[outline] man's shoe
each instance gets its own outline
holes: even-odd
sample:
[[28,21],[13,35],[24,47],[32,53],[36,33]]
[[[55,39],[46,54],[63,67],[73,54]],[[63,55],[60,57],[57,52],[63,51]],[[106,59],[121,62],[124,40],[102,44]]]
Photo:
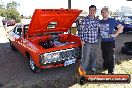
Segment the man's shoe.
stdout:
[[114,74],[114,69],[113,68],[109,68],[108,70],[108,74]]
[[114,74],[114,72],[110,72],[107,74]]
[[114,74],[114,71],[112,70],[113,71],[109,70],[111,71],[108,70],[108,74]]
[[94,72],[96,72],[96,68],[92,68],[92,72],[96,73]]

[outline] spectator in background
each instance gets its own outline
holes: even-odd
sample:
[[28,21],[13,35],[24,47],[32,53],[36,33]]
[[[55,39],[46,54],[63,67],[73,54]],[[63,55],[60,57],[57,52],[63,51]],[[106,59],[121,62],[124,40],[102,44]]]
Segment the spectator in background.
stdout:
[[[104,7],[106,8],[102,8],[101,13],[101,14],[103,18],[100,22],[100,26],[101,40],[101,41],[102,57],[104,61],[103,62],[103,67],[104,69],[108,69],[108,74],[114,74],[114,59],[115,59],[114,55],[115,41],[115,37],[120,33],[123,31],[123,27],[119,22],[112,18],[107,17],[109,16],[109,12],[108,8]],[[117,31],[115,31],[114,27],[115,29],[117,26]]]
[[7,28],[6,27],[6,20],[3,19],[2,21],[3,25],[3,27],[5,30],[5,32]]

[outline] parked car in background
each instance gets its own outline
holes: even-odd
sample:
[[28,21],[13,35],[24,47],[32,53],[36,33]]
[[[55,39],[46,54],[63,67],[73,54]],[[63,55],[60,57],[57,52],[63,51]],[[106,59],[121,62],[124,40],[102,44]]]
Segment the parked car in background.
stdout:
[[123,26],[124,26],[123,33],[132,32],[132,19],[128,18],[126,19],[124,19],[120,21]]
[[42,69],[47,68],[62,66],[66,66],[75,63],[80,60],[81,48],[81,42],[79,37],[71,34],[64,34],[64,32],[67,32],[70,28],[72,24],[79,15],[81,12],[81,10],[71,9],[70,10],[66,9],[36,9],[32,17],[31,22],[30,24],[18,24],[7,34],[10,42],[10,46],[12,50],[19,50],[22,54],[22,55],[28,59],[30,68],[34,72],[38,72]]
[[14,26],[16,23],[16,21],[14,20],[6,20],[6,25],[9,26]]
[[123,33],[132,32],[132,24],[124,24],[122,25],[124,26]]

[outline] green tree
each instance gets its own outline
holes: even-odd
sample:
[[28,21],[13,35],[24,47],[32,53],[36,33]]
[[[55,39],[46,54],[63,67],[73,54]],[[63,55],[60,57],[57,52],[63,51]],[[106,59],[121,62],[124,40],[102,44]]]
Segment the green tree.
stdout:
[[20,6],[20,4],[14,1],[7,3],[6,8],[9,9],[17,9],[18,6]]
[[13,19],[17,21],[18,23],[20,20],[20,15],[18,11],[15,10],[17,9],[7,9],[6,12],[6,17],[9,19]]
[[14,1],[7,3],[6,6],[5,13],[5,17],[8,19],[13,19],[17,21],[15,22],[20,22],[20,13],[17,11],[17,7],[21,5],[20,4]]
[[5,12],[4,7],[4,5],[0,4],[0,16],[4,16],[5,13],[3,12]]
[[12,19],[17,21],[15,22],[20,22],[20,14],[17,10],[17,7],[21,5],[20,4],[14,1],[10,2],[9,2],[5,5],[1,4],[3,5],[0,4],[0,16],[2,16],[6,18],[7,19]]
[[0,9],[4,9],[4,5],[1,5],[0,3]]
[[5,14],[5,10],[1,9],[0,10],[0,16],[3,16],[4,18]]

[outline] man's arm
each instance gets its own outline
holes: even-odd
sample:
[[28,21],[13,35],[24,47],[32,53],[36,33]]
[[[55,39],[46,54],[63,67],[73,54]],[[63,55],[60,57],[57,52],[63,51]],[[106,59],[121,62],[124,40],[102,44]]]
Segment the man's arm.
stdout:
[[85,44],[84,39],[84,34],[85,24],[85,20],[82,20],[81,24],[80,22],[80,32],[79,36],[81,40],[81,44],[84,45]]
[[123,28],[125,28],[121,25],[123,24],[119,24],[117,27],[118,30],[115,32],[115,36],[119,35],[118,34],[123,32]]
[[123,24],[119,24],[117,27],[117,31],[113,34],[111,34],[111,37],[116,37],[118,34],[123,32],[123,28],[125,28],[121,25]]

